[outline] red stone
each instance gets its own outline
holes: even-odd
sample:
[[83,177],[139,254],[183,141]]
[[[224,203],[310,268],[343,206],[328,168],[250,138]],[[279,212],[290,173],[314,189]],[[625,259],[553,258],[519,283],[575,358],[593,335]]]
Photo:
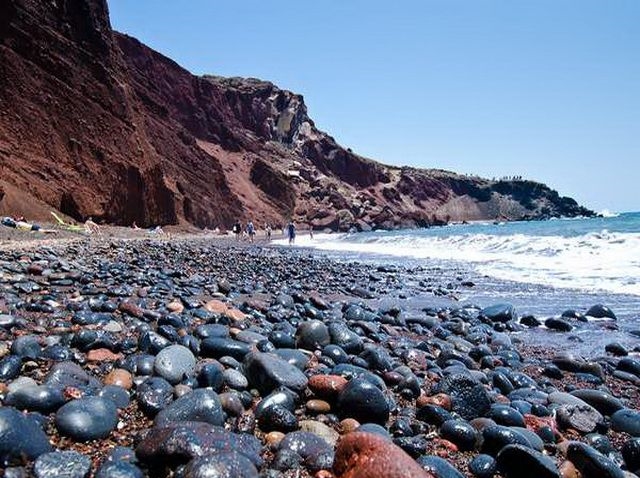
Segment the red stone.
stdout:
[[381,477],[390,478],[434,478],[431,474],[422,469],[411,457],[388,439],[374,434],[359,432],[353,432],[341,439],[337,447],[333,470],[337,478],[377,478]]

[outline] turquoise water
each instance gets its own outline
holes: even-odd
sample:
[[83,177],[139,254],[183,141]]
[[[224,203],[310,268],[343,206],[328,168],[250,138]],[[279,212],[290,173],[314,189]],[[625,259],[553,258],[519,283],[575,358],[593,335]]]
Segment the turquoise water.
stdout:
[[543,221],[459,224],[436,228],[347,234],[330,234],[316,235],[314,239],[300,237],[298,245],[320,249],[374,255],[462,262],[470,266],[477,272],[497,279],[562,288],[623,294],[640,295],[640,211],[596,218],[562,219]]

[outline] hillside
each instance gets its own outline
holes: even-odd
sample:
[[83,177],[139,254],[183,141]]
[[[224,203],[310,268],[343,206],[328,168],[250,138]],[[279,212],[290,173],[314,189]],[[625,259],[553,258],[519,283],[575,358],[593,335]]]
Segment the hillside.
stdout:
[[316,128],[301,96],[261,80],[192,75],[178,64],[130,37],[111,30],[106,0],[43,2],[32,0],[6,0],[0,4],[0,214],[18,214],[24,210],[39,220],[48,205],[80,221],[88,217],[120,225],[189,224],[199,227],[229,227],[235,219],[280,223],[291,217],[319,229],[360,229],[423,226],[450,220],[513,219],[587,215],[591,212],[540,183],[529,181],[494,181],[433,169],[397,168],[366,159],[339,145],[332,137]]

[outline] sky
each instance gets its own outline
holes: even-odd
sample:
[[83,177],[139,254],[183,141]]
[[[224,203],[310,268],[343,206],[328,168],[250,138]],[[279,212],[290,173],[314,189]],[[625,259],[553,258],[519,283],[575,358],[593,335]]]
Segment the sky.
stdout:
[[640,0],[403,0],[394,2],[373,0],[191,0],[185,3],[166,0],[108,0],[113,28],[133,36],[197,74],[252,77],[271,81],[280,87],[304,95],[310,117],[341,144],[362,155],[389,164],[444,169],[491,178],[516,175],[543,182],[597,211],[640,211]]

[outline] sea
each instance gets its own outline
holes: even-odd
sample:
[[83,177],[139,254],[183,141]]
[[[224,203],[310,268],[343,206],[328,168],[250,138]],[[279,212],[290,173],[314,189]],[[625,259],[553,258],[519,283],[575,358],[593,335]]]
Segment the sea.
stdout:
[[412,297],[412,306],[435,304],[441,305],[453,300],[457,305],[472,304],[483,307],[497,303],[512,303],[521,315],[532,314],[541,319],[560,315],[564,310],[572,309],[584,312],[592,305],[599,303],[609,306],[619,319],[614,327],[580,326],[570,334],[551,333],[544,328],[525,334],[527,342],[536,345],[565,347],[585,355],[602,354],[606,343],[617,341],[630,348],[640,347],[640,339],[636,334],[640,329],[640,212],[614,213],[603,211],[598,218],[562,218],[539,221],[503,222],[477,222],[429,228],[355,233],[316,234],[312,238],[303,231],[296,239],[295,246],[320,250],[340,260],[354,260],[374,263],[392,263],[411,266],[434,267],[442,271],[453,270],[456,276],[471,280],[477,286],[461,290],[454,298]]

